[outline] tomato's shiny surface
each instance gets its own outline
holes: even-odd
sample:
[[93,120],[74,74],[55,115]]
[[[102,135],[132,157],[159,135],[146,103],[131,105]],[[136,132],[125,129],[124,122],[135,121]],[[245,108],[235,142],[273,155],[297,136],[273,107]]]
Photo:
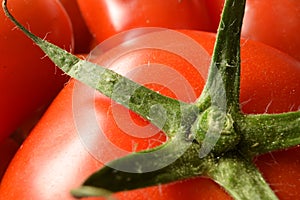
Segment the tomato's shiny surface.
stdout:
[[216,0],[210,1],[212,0],[207,0],[206,3],[208,12],[209,12],[210,17],[212,25],[214,30],[218,30],[217,29],[219,25],[220,20],[223,7],[225,0]]
[[[96,146],[97,153],[101,153],[101,161],[108,161],[119,156],[114,153],[115,149],[122,149],[127,152],[149,148],[159,145],[166,139],[161,131],[152,131],[151,125],[122,107],[115,104],[102,95],[75,81],[71,81],[61,92],[15,156],[4,177],[0,189],[0,197],[6,200],[18,199],[23,200],[72,199],[69,193],[70,189],[78,187],[89,175],[104,165],[97,159],[89,147],[100,144],[98,130],[103,131],[106,140],[113,144],[114,149],[108,148],[104,146]],[[248,40],[242,40],[241,98],[242,110],[246,113],[282,112],[299,109],[300,103],[300,71],[299,62],[284,54],[266,45]],[[182,33],[198,42],[206,50],[197,56],[203,61],[201,66],[202,74],[190,63],[186,59],[171,52],[149,48],[135,50],[122,55],[109,55],[116,59],[108,66],[112,69],[167,95],[191,102],[199,96],[204,84],[205,74],[209,65],[209,55],[211,55],[215,38],[213,34],[193,31],[183,31]],[[255,162],[260,168],[263,174],[280,199],[286,200],[299,198],[300,184],[300,162],[299,149],[294,149],[259,157]],[[197,178],[179,182],[127,192],[116,193],[115,197],[122,199],[150,199],[163,200],[168,199],[177,200],[188,199],[192,200],[207,199],[222,200],[230,198],[221,188],[209,179]],[[175,72],[176,76],[170,82],[171,75],[155,70],[160,65],[168,66],[167,72]],[[150,132],[142,136],[134,135],[137,129],[141,129],[148,125]],[[85,125],[84,132],[80,132],[78,124]],[[191,46],[182,46],[182,51],[186,48],[191,52]],[[91,125],[93,120],[97,122],[98,128]],[[140,69],[146,70],[148,66],[150,72],[146,73]],[[187,85],[193,89],[187,93]],[[83,138],[87,139],[88,143],[83,143]],[[86,115],[89,111],[93,115]]]
[[[0,130],[0,141],[17,129],[22,123],[26,123],[29,118],[37,116],[41,114],[61,89],[68,79],[68,76],[63,76],[61,71],[50,61],[36,45],[22,33],[16,29],[12,22],[5,16],[2,9],[0,12],[0,69],[0,89],[1,93],[0,104],[0,119],[1,123]],[[60,3],[55,0],[50,1],[38,0],[11,0],[7,3],[9,8],[17,19],[34,33],[68,50],[73,49],[73,34],[71,24],[68,16]]]
[[257,40],[265,43],[269,45],[277,48],[282,51],[287,53],[300,61],[300,41],[299,37],[300,25],[300,0],[288,0],[284,1],[280,0],[266,0],[262,1],[258,0],[248,0],[246,6],[244,21],[242,32],[242,36],[253,40]]
[[71,20],[74,34],[74,40],[75,46],[74,53],[88,53],[90,49],[89,50],[91,39],[92,41],[92,36],[89,31],[87,27],[80,11],[76,0],[60,0],[68,14]]
[[166,0],[163,1],[159,0],[112,0],[77,0],[84,18],[93,35],[97,38],[98,42],[101,42],[111,36],[119,32],[130,29],[140,27],[161,27],[177,29],[191,29],[198,30],[215,31],[215,25],[213,25],[206,4],[206,0],[188,0],[190,1]]

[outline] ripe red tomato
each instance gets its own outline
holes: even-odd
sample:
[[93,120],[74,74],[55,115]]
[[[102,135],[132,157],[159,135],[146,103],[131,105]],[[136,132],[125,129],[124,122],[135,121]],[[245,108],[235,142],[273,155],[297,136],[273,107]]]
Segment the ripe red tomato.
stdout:
[[190,1],[166,0],[163,1],[159,0],[133,0],[129,1],[119,0],[77,0],[78,3],[83,16],[90,30],[100,43],[109,37],[119,32],[133,28],[142,27],[161,27],[177,29],[189,29],[211,31],[216,31],[212,25],[206,5],[206,0],[188,0]]
[[[16,29],[12,22],[5,16],[2,10],[0,12],[0,47],[1,51],[0,56],[0,89],[1,93],[0,104],[0,119],[1,123],[0,130],[0,141],[17,129],[23,123],[28,123],[27,119],[41,114],[61,89],[68,79],[68,76],[63,76],[61,71],[48,59],[36,45],[22,33]],[[37,0],[10,0],[8,6],[17,19],[34,33],[68,50],[73,49],[73,34],[71,24],[68,16],[60,3],[55,0],[51,1]]]
[[[107,98],[84,85],[72,80],[61,92],[19,150],[8,169],[0,186],[0,196],[5,199],[33,200],[48,199],[72,199],[69,193],[70,189],[78,187],[87,177],[103,165],[93,150],[101,154],[101,161],[108,161],[130,151],[136,151],[159,145],[165,140],[164,135],[146,122],[123,107],[113,103]],[[143,49],[138,49],[122,54],[110,54],[106,56],[116,59],[108,64],[110,68],[164,94],[189,102],[194,101],[202,90],[207,70],[215,39],[214,34],[192,31],[182,31],[183,36],[188,36],[198,42],[204,50],[197,55],[189,42],[184,44],[175,39],[176,50],[188,53],[184,56],[162,49],[154,49],[151,45]],[[247,113],[282,112],[299,109],[300,103],[300,84],[299,80],[300,74],[299,62],[269,46],[249,40],[242,40],[241,98],[242,110]],[[295,199],[300,196],[300,163],[299,148],[276,153],[272,153],[271,156],[261,156],[255,161],[270,184],[281,200]],[[180,200],[184,198],[194,200],[205,199],[231,199],[217,184],[210,180],[200,177],[174,183],[126,192],[117,193],[116,197],[120,199],[150,199],[163,200],[167,199]],[[196,56],[196,62],[201,61],[201,68],[197,68],[186,58]],[[105,134],[104,140],[99,140],[99,131]],[[114,148],[107,148],[103,145],[99,146],[104,141],[109,141],[107,145]],[[143,135],[135,135],[142,132],[135,130],[146,130]],[[166,35],[173,40],[174,35]],[[160,42],[165,40],[155,40]]]
[[87,27],[80,11],[76,0],[60,0],[67,12],[71,20],[74,34],[75,48],[74,53],[87,53],[90,51],[89,46],[90,48],[90,43],[92,39],[92,36],[89,31]]
[[212,25],[215,31],[216,30],[217,30],[220,21],[221,15],[225,0],[218,0],[210,1],[212,0],[208,0],[206,1],[207,7],[207,9],[209,13],[211,20]]
[[300,61],[300,41],[299,37],[300,25],[300,0],[286,0],[288,1],[276,0],[263,1],[255,0],[248,0],[246,6],[245,14],[242,32],[243,37],[263,42],[269,45],[277,48],[282,51],[287,53]]

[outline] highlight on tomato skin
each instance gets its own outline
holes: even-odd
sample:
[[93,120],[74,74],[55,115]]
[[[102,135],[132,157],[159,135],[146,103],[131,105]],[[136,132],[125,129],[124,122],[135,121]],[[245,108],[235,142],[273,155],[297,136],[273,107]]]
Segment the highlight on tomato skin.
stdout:
[[134,28],[143,27],[161,27],[175,29],[187,29],[209,31],[216,32],[216,28],[211,19],[207,4],[207,0],[193,0],[185,1],[163,0],[165,1],[157,0],[133,0],[129,1],[117,0],[77,0],[80,9],[90,31],[99,43],[113,35],[120,32]]
[[[93,91],[90,96],[90,90],[72,79],[56,98],[16,155],[3,179],[0,189],[0,196],[6,199],[72,199],[69,193],[70,189],[78,187],[88,175],[100,168],[104,164],[95,159],[79,138],[74,116],[74,87],[82,88],[80,95],[83,99],[80,109],[91,109],[99,125],[110,140],[118,144],[119,148],[136,150],[136,144],[144,148],[150,147],[147,139],[134,137],[120,129],[114,118],[114,109],[127,111],[120,106],[114,107],[110,100],[102,95]],[[300,85],[299,81],[300,73],[299,63],[294,59],[264,44],[247,40],[242,40],[242,53],[241,102],[244,113],[286,112],[299,107]],[[300,179],[293,179],[300,175],[299,167],[300,159],[298,151],[292,150],[271,153],[271,160],[269,155],[260,157],[255,161],[280,199],[297,199],[300,187]],[[122,199],[180,199],[184,196],[192,200],[209,198],[222,200],[231,198],[213,181],[202,178],[198,178],[165,185],[127,192],[117,193],[115,197]],[[131,52],[120,57],[114,62],[116,69],[130,75],[130,68],[121,67],[123,62],[141,64],[146,64],[145,59],[152,58],[157,62],[168,64],[171,69],[176,69],[189,83],[195,81],[195,73],[184,70],[191,65],[177,56],[169,53],[158,52],[148,48]],[[201,56],[211,55],[215,38],[213,34],[193,31],[180,32],[194,39],[206,50]],[[160,144],[159,137],[161,133],[150,138]],[[131,120],[121,119],[126,123],[138,121],[142,119]],[[107,150],[103,153],[108,157],[112,156],[111,151]],[[142,79],[147,73],[139,73],[137,78]],[[166,80],[164,74],[157,73],[161,80]],[[194,86],[195,93],[199,95],[199,86]],[[133,133],[136,124],[131,125]],[[93,137],[90,142],[98,142]],[[287,170],[293,177],[287,176]],[[142,120],[139,125],[146,125]],[[171,95],[172,91],[164,90]],[[198,79],[204,78],[199,75]],[[92,106],[88,103],[92,101]],[[208,68],[208,65],[202,67]]]
[[[40,116],[62,88],[69,78],[62,73],[42,52],[37,46],[14,26],[4,14],[1,8],[0,15],[0,46],[1,50],[0,59],[0,89],[1,93],[0,104],[0,119],[1,123],[0,130],[0,141],[6,138],[11,134],[19,127],[32,121],[36,116]],[[41,0],[9,0],[8,7],[19,20],[34,33],[48,40],[69,51],[73,49],[73,34],[70,19],[60,3],[56,0],[47,1]]]

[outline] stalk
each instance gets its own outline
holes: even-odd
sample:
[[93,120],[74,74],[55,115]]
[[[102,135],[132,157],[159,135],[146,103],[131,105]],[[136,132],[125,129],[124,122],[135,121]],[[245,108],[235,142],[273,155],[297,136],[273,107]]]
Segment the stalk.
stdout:
[[[14,24],[37,45],[41,48],[52,61],[63,71],[68,75],[76,79],[93,88],[120,104],[135,112],[161,129],[171,138],[181,126],[181,121],[186,118],[184,113],[194,110],[195,106],[167,97],[145,87],[111,70],[93,63],[83,60],[61,48],[38,37],[28,30],[14,18],[7,8],[7,1],[3,0],[2,5],[5,13]],[[150,111],[152,108],[152,111],[160,114],[153,116]]]
[[203,91],[197,102],[198,107],[203,107],[200,105],[210,102],[214,103],[221,100],[220,99],[226,100],[226,112],[235,113],[240,112],[239,104],[240,82],[240,37],[243,18],[246,0],[226,0],[224,6],[221,19],[219,26],[213,53],[207,81]]

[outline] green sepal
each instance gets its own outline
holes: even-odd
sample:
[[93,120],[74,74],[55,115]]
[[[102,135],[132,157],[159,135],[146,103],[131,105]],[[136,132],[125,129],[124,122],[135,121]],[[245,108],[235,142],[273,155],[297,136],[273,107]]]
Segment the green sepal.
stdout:
[[205,105],[209,102],[217,102],[221,99],[226,101],[226,108],[227,112],[237,112],[240,110],[239,105],[240,83],[240,67],[241,69],[240,60],[240,36],[246,1],[247,0],[226,0],[224,6],[221,19],[219,26],[213,53],[207,81],[202,93],[196,103],[200,106]]
[[[123,191],[130,190],[152,186],[176,181],[206,174],[214,162],[213,157],[210,156],[200,159],[198,155],[199,145],[195,143],[187,142],[189,141],[183,142],[180,140],[168,142],[162,146],[157,148],[141,152],[131,154],[122,158],[115,160],[108,164],[92,175],[85,181],[81,187],[72,191],[72,194],[79,198],[85,197],[78,195],[79,191],[86,191],[83,194],[90,196],[95,196],[95,193],[84,189],[85,187],[97,189],[108,191],[113,193]],[[149,153],[154,153],[150,157]]]
[[209,173],[208,171],[209,176],[225,189],[234,199],[245,200],[277,200],[278,198],[268,184],[264,179],[261,174],[251,161],[247,159],[235,152],[229,152],[218,160],[216,164],[211,166]]
[[240,152],[243,152],[244,155],[250,156],[254,156],[277,150],[286,149],[300,144],[300,111],[294,111],[296,112],[291,112],[276,114],[260,114],[246,115],[237,122],[239,131],[243,133],[243,138],[239,145]]
[[2,5],[5,13],[25,35],[32,39],[56,65],[68,75],[95,89],[118,103],[128,108],[149,121],[161,129],[171,138],[180,128],[185,117],[186,110],[190,110],[190,105],[181,101],[167,97],[145,87],[111,70],[93,63],[83,60],[61,48],[36,36],[28,30],[14,18],[6,8],[6,0],[3,0]]

